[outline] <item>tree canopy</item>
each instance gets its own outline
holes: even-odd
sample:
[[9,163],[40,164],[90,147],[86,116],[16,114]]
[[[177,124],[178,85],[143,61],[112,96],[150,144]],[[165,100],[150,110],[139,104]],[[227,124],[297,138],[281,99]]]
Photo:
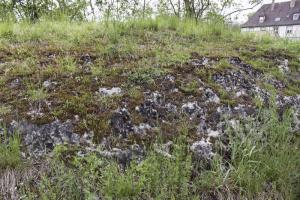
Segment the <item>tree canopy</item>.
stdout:
[[221,19],[225,19],[236,13],[246,10],[251,9],[260,4],[262,0],[248,0],[249,7],[245,7],[236,0],[0,0],[0,20],[23,20],[36,21],[43,17],[50,17],[55,18],[62,17],[66,17],[71,20],[91,20],[114,19],[122,20],[127,18],[138,17],[150,17],[160,15],[174,15],[180,18],[191,18],[198,21],[209,17],[218,17]]

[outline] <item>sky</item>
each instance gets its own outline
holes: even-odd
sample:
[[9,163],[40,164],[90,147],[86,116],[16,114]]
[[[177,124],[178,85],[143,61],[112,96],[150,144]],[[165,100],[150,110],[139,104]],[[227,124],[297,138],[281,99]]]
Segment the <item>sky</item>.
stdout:
[[[233,16],[232,20],[237,23],[244,23],[246,22],[248,18],[247,16],[252,13],[256,12],[262,5],[263,4],[264,4],[272,3],[272,0],[264,0],[262,4],[251,10],[250,10],[243,12],[236,14],[238,15]],[[240,0],[241,5],[244,2],[245,5],[242,6],[246,8],[248,7],[252,7],[247,3],[245,3],[245,0]],[[283,2],[288,1],[290,0],[275,0],[275,2]]]

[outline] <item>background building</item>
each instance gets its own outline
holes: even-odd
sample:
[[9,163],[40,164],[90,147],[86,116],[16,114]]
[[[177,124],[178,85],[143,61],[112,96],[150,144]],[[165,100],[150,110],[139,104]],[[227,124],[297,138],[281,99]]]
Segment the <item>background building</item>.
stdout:
[[294,39],[300,39],[300,0],[292,0],[287,2],[283,2],[277,3],[273,0],[273,3],[263,5],[256,13],[249,17],[247,22],[241,26],[243,32],[251,32],[264,33],[268,33],[275,36]]

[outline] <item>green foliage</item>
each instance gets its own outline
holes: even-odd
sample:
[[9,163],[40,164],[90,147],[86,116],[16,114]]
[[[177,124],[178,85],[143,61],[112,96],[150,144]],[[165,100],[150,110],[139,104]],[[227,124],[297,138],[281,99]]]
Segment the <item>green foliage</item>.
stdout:
[[[246,127],[238,131],[231,136],[232,162],[232,166],[235,170],[232,175],[240,187],[245,189],[250,196],[263,191],[266,185],[264,184],[269,184],[270,189],[278,192],[282,195],[289,199],[295,198],[297,193],[297,187],[295,188],[293,179],[299,176],[299,170],[298,168],[300,161],[299,153],[297,149],[298,143],[290,132],[292,115],[292,112],[287,112],[283,117],[284,121],[279,121],[275,110],[263,110],[262,115],[263,117],[261,122],[256,121],[252,124],[250,129]],[[258,122],[264,125],[260,128],[252,128],[259,126]]]
[[5,115],[9,113],[10,113],[11,109],[11,107],[10,106],[6,106],[2,105],[1,107],[0,105],[0,117],[1,115]]
[[216,67],[219,69],[228,69],[232,68],[232,67],[227,59],[221,59],[219,63],[218,63]]
[[[274,51],[279,59],[287,57],[292,71],[290,79],[294,79],[294,72],[298,70],[299,42],[261,38],[243,34],[237,29],[221,22],[197,23],[193,20],[180,20],[175,17],[158,17],[154,19],[133,19],[120,22],[86,22],[52,21],[45,18],[33,24],[27,22],[15,23],[8,22],[0,23],[0,55],[1,59],[0,72],[0,87],[4,105],[0,106],[1,118],[13,112],[13,108],[23,102],[25,96],[29,101],[29,105],[21,105],[20,116],[27,116],[27,108],[32,102],[41,104],[44,99],[51,97],[51,114],[45,112],[45,116],[53,115],[62,121],[79,114],[78,129],[93,127],[95,132],[104,135],[111,131],[108,121],[108,112],[117,109],[125,98],[130,108],[135,106],[144,100],[143,90],[147,87],[157,88],[166,73],[177,77],[176,86],[186,93],[196,93],[199,87],[198,78],[217,93],[223,103],[232,106],[236,103],[233,96],[213,81],[212,77],[215,73],[231,67],[226,58],[230,56],[237,56],[257,69],[281,80],[288,85],[286,89],[279,91],[289,95],[299,94],[299,82],[287,79],[286,75],[279,72],[276,61],[270,56]],[[203,167],[198,168],[199,163],[191,162],[192,155],[188,148],[187,141],[194,141],[194,135],[188,137],[186,131],[176,141],[170,153],[171,159],[156,152],[153,146],[147,147],[147,157],[140,163],[133,162],[124,170],[115,162],[100,158],[95,153],[82,158],[74,153],[72,148],[59,147],[55,153],[55,159],[50,159],[49,171],[44,174],[41,183],[32,190],[25,190],[38,193],[38,199],[95,199],[96,197],[110,199],[187,199],[216,198],[215,194],[222,199],[257,199],[265,195],[273,200],[277,194],[284,199],[293,199],[299,186],[299,151],[298,138],[290,132],[290,114],[286,114],[283,121],[278,121],[278,117],[273,111],[262,111],[256,122],[250,121],[242,122],[240,129],[228,131],[224,136],[226,143],[214,148],[216,155],[207,168]],[[194,67],[189,64],[192,51],[204,56],[223,58],[218,64],[211,67]],[[123,96],[100,97],[94,94],[101,85],[107,87],[114,85],[125,87]],[[80,56],[87,53],[92,57],[91,73],[82,73],[80,66]],[[1,151],[16,155],[18,145],[11,141],[12,148],[7,148],[7,143],[1,143]],[[46,90],[36,86],[49,79],[59,85],[53,89]],[[13,160],[19,156],[6,156],[0,159],[13,164],[5,164],[4,168],[17,166],[17,161],[6,161]],[[13,92],[10,83],[17,79],[21,80],[20,87]],[[263,103],[258,99],[254,99],[254,103],[261,108]],[[269,91],[275,88],[260,83]],[[133,122],[143,121],[134,115]],[[14,98],[13,94],[20,94],[21,98]],[[24,85],[29,89],[24,93]],[[219,144],[224,141],[214,141]]]
[[128,91],[128,95],[132,98],[138,100],[138,99],[142,99],[143,97],[143,93],[140,87],[130,87]]
[[[18,134],[16,134],[16,133],[11,136],[6,132],[6,129],[4,129],[4,135],[0,135],[0,169],[15,168],[21,165],[21,159],[20,140]],[[1,127],[0,129],[1,131]]]
[[38,88],[40,89],[30,89],[27,91],[27,95],[29,99],[33,102],[38,102],[42,100],[45,100],[46,99],[48,95],[46,91],[42,88]]
[[118,170],[117,166],[113,165],[109,166],[108,170],[104,176],[104,190],[108,199],[138,199],[144,197],[144,198],[165,199],[190,199],[191,197],[189,191],[189,182],[191,174],[191,156],[188,154],[186,141],[187,129],[183,128],[179,137],[175,143],[173,153],[174,158],[168,158],[155,152],[155,151],[150,152],[146,159],[141,163],[139,165],[133,164],[124,172]]
[[[215,189],[221,194],[224,188],[231,188],[232,192],[236,189],[241,195],[251,199],[255,199],[260,196],[271,199],[279,197],[285,199],[295,199],[299,193],[297,189],[300,183],[296,181],[299,177],[299,167],[300,159],[298,150],[299,141],[295,140],[295,135],[290,134],[292,112],[285,113],[283,121],[279,121],[278,115],[275,109],[269,110],[262,110],[257,120],[247,121],[236,129],[229,129],[227,133],[229,134],[229,146],[231,154],[229,160],[224,161],[222,157],[215,157],[212,170],[204,172],[198,179],[198,183],[208,188]],[[267,196],[262,195],[266,190]],[[225,165],[230,165],[226,169]]]
[[167,73],[167,72],[165,69],[153,67],[140,67],[142,68],[138,68],[134,69],[132,73],[128,76],[128,80],[133,83],[137,85],[148,84],[153,84],[155,78],[158,78],[163,75]]
[[116,163],[99,157],[93,153],[85,157],[77,157],[72,149],[62,146],[56,147],[54,160],[50,166],[50,174],[45,174],[37,190],[39,195],[43,199],[55,199],[60,197],[64,199],[87,199],[98,196],[109,199],[189,199],[210,198],[212,193],[224,199],[229,198],[267,199],[272,198],[295,199],[299,193],[299,174],[300,154],[298,150],[299,140],[290,132],[292,111],[285,113],[283,121],[279,121],[278,115],[274,108],[270,110],[262,110],[258,118],[242,122],[240,126],[234,129],[229,127],[227,132],[228,136],[228,149],[229,157],[225,157],[222,152],[217,149],[223,145],[221,141],[216,141],[216,154],[207,169],[207,161],[199,162],[191,159],[191,154],[188,147],[188,132],[187,125],[183,125],[180,134],[173,144],[173,148],[170,153],[171,157],[162,155],[156,151],[155,145],[150,148],[145,159],[139,163],[133,161],[125,170]]
[[75,61],[74,62],[73,58],[69,57],[65,57],[59,61],[59,63],[62,73],[75,73],[77,71],[77,67]]
[[180,89],[184,92],[190,94],[196,93],[199,88],[199,85],[197,81],[195,80],[192,81],[186,84],[181,86]]

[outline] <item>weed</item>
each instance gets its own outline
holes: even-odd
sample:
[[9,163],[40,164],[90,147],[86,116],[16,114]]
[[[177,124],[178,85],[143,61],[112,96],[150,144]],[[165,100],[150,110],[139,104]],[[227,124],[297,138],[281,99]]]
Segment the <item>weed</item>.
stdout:
[[47,92],[42,88],[38,88],[40,89],[30,89],[27,91],[27,95],[29,99],[33,102],[39,102],[46,99],[48,96]]
[[3,135],[0,135],[1,142],[0,145],[0,169],[11,168],[15,168],[21,165],[21,156],[20,143],[20,139],[17,133],[13,134],[14,135],[9,135],[5,129],[0,128],[0,131],[3,131]]
[[142,98],[143,96],[143,94],[140,87],[131,87],[128,92],[128,95],[132,98],[137,100]]
[[164,69],[158,68],[150,68],[146,67],[144,68],[140,68],[134,69],[134,71],[128,76],[128,80],[133,83],[138,85],[149,84],[153,84],[155,78],[158,78],[163,75],[167,73],[168,72]]
[[59,59],[59,63],[62,73],[75,73],[77,71],[77,67],[75,62],[73,58],[66,56],[68,57],[65,57],[60,60]]
[[196,93],[199,88],[199,85],[197,81],[195,80],[192,81],[180,87],[180,89],[184,92],[188,94],[191,94]]
[[232,68],[232,67],[227,59],[221,59],[220,62],[219,61],[216,67],[219,69],[228,69]]
[[5,115],[11,112],[11,107],[10,106],[6,106],[2,105],[4,106],[0,106],[0,116],[3,115]]
[[[93,154],[83,158],[78,156],[64,146],[56,147],[55,154],[50,174],[46,174],[38,188],[39,195],[48,199],[60,197],[67,199],[78,199],[99,196],[105,197],[105,199],[187,199],[212,198],[217,196],[223,199],[229,198],[238,199],[256,199],[262,197],[294,199],[299,195],[298,187],[300,157],[298,149],[299,141],[295,140],[296,135],[290,134],[292,111],[285,113],[284,120],[280,122],[275,108],[270,110],[261,110],[259,117],[242,122],[240,126],[233,128],[228,127],[226,133],[228,137],[228,152],[218,151],[219,145],[223,145],[221,141],[216,141],[215,154],[208,167],[196,167],[200,164],[195,159],[192,163],[192,155],[188,148],[187,138],[188,130],[186,125],[182,125],[180,134],[174,143],[170,158],[156,152],[154,147],[149,148],[146,159],[139,163],[133,162],[124,170],[115,162],[100,158]],[[67,154],[71,157],[66,164],[60,160]],[[229,157],[222,154],[230,153]]]
[[99,77],[105,76],[105,72],[106,73],[104,69],[102,68],[104,67],[98,66],[93,66],[91,69],[91,71],[93,76],[101,76]]

